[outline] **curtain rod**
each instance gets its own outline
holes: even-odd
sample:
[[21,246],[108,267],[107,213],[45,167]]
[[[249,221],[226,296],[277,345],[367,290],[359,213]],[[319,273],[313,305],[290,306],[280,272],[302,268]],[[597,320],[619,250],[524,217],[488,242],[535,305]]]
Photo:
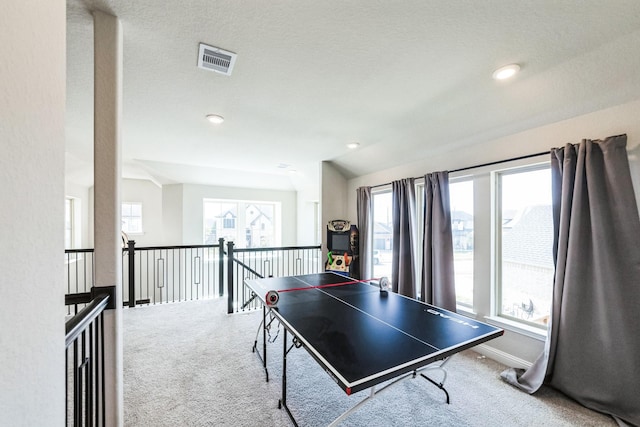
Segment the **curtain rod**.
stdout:
[[[546,151],[512,158],[490,162],[471,166],[461,168],[449,171],[447,172],[452,173],[459,172],[477,168],[499,164],[508,162],[530,158],[549,154],[550,150]],[[375,185],[370,187],[373,188],[385,186],[392,184],[392,182],[387,183]],[[413,179],[418,179],[423,177],[416,177]]]

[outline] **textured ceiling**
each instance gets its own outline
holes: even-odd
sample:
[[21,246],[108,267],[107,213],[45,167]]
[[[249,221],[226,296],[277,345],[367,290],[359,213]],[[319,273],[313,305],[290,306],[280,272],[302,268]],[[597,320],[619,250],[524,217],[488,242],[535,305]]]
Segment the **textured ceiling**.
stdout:
[[[318,162],[331,161],[350,178],[427,157],[435,151],[452,150],[640,98],[640,2],[636,0],[516,1],[375,1],[369,0],[281,1],[200,0],[186,1],[129,0],[97,1],[67,0],[67,176],[70,181],[90,184],[93,136],[93,25],[90,11],[98,9],[120,17],[123,33],[123,156],[125,177],[149,178],[158,183],[186,182],[259,188],[296,189],[317,181]],[[232,76],[226,76],[197,68],[197,54],[200,41],[238,54]],[[522,71],[513,81],[497,83],[490,78],[494,69],[513,62],[521,64]],[[226,122],[217,128],[204,119],[209,112],[225,116]],[[347,143],[357,141],[362,145],[354,152],[346,148]]]

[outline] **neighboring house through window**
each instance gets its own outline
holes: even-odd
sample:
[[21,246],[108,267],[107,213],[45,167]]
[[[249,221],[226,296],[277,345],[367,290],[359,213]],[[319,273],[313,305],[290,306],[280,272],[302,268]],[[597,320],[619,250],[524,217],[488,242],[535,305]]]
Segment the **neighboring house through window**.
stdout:
[[457,304],[469,309],[473,308],[474,273],[473,268],[474,256],[474,227],[473,180],[469,178],[450,179],[450,202],[454,259],[454,267]]
[[236,221],[235,215],[231,212],[227,212],[224,216],[223,221],[223,228],[228,229],[235,229],[235,225]]
[[497,202],[496,211],[496,274],[497,314],[503,317],[540,327],[547,327],[551,305],[554,268],[552,255],[553,235],[553,225],[551,199],[551,174],[549,164],[546,165],[520,168],[497,172],[495,178]]
[[203,199],[203,240],[205,244],[218,244],[218,239],[222,238],[226,241],[233,241],[236,247],[243,248],[276,247],[281,244],[281,229],[280,225],[281,211],[281,206],[280,202]]

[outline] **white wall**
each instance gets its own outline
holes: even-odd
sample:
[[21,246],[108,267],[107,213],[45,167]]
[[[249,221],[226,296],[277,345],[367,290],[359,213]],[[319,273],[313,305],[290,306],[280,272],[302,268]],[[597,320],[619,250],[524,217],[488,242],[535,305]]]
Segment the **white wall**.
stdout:
[[[437,152],[427,159],[416,161],[368,175],[349,180],[347,192],[348,200],[348,211],[351,216],[356,216],[356,189],[361,186],[373,186],[408,177],[419,177],[429,172],[444,170],[452,170],[475,165],[544,151],[570,143],[579,143],[583,138],[596,139],[626,133],[628,137],[628,147],[632,169],[634,175],[636,196],[640,195],[640,119],[640,99],[633,102],[508,136],[470,147],[459,147],[453,152]],[[475,309],[478,319],[482,320],[491,314],[491,229],[490,207],[491,191],[488,169],[477,169],[467,172],[477,175],[475,185],[475,220],[474,287]],[[508,355],[515,357],[512,361],[516,364],[520,361],[532,363],[543,349],[543,341],[508,330],[504,336],[490,342],[483,350],[493,357],[500,357]],[[456,141],[450,141],[454,147]]]
[[315,164],[306,171],[311,176],[306,176],[298,180],[300,184],[297,188],[297,240],[296,245],[302,246],[317,245],[321,244],[322,235],[319,231],[321,227],[319,213],[316,208],[320,201],[320,185],[319,187],[320,177],[319,164]]
[[[138,179],[122,179],[121,184],[121,202],[136,202],[142,204],[143,226],[143,233],[129,235],[130,240],[135,240],[137,246],[152,246],[164,244],[165,234],[163,220],[163,189],[159,187],[151,181]],[[86,240],[88,248],[93,248],[94,244],[93,236],[94,230],[94,187],[88,188],[88,202],[82,204],[83,220],[87,222],[87,236]],[[73,184],[67,183],[67,187]]]
[[164,244],[163,215],[162,216],[163,204],[163,189],[151,181],[147,180],[133,179],[123,179],[121,185],[122,190],[121,199],[121,203],[133,202],[142,204],[142,222],[143,234],[128,234],[129,239],[135,240],[137,247],[148,246],[159,246]]
[[[188,184],[170,184],[159,187],[151,181],[134,179],[122,179],[122,202],[141,202],[143,211],[143,234],[129,235],[130,239],[135,240],[137,246],[149,246],[195,244],[202,244],[203,198],[267,201],[279,201],[282,205],[282,245],[314,245],[314,205],[318,197],[318,191],[306,190],[302,192],[271,190],[260,190]],[[68,195],[82,198],[83,243],[83,247],[93,247],[93,188],[85,189],[72,183],[67,183]]]
[[[324,161],[321,165],[321,176],[320,180],[321,186],[320,190],[321,198],[321,220],[320,222],[323,260],[327,253],[326,226],[330,220],[341,219],[349,220],[353,224],[357,225],[357,214],[355,209],[348,209],[347,182],[346,178],[329,162]],[[355,201],[355,188],[353,194]]]
[[64,249],[64,123],[65,101],[65,2],[37,0],[25,2],[3,2],[0,17],[0,140],[2,151],[0,158],[0,255],[0,419],[0,425],[23,426],[63,426],[65,418],[64,325],[64,275],[62,257]]
[[[297,230],[297,240],[295,244],[301,246],[306,246],[319,245],[322,239],[322,235],[318,230],[316,222],[316,218],[318,215],[317,208],[318,200],[309,197],[305,197],[305,194],[298,193],[297,212],[298,219]],[[317,221],[320,221],[318,217]]]
[[[355,189],[365,185],[377,185],[401,178],[421,176],[425,173],[440,170],[451,170],[543,151],[569,143],[579,143],[583,138],[596,139],[626,133],[628,137],[628,151],[633,152],[640,157],[640,99],[632,102],[552,124],[532,129],[474,146],[464,147],[456,146],[454,140],[447,144],[441,144],[442,148],[426,159],[409,162],[402,165],[352,179],[348,183],[348,211],[356,213]],[[455,146],[454,151],[446,150],[447,145]]]
[[177,245],[182,244],[182,240],[183,232],[182,228],[183,220],[183,184],[173,184],[171,185],[164,185],[162,189],[162,220],[165,245]]

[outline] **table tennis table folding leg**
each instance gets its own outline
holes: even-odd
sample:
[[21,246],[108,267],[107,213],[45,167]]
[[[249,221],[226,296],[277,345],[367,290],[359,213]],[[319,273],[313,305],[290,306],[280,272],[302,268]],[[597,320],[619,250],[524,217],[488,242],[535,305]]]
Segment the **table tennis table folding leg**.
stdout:
[[[436,362],[433,364],[428,365],[414,372],[414,376],[419,373],[421,377],[422,377],[430,382],[444,392],[446,396],[446,403],[450,405],[450,399],[448,391],[444,388],[444,384],[446,380],[447,376],[447,372],[444,367],[449,360],[453,356],[449,356],[441,361],[440,365],[435,365]],[[425,375],[423,372],[429,370],[438,370],[442,371],[443,375],[442,380],[438,382],[431,378]]]
[[395,379],[389,383],[383,386],[376,390],[376,386],[371,386],[369,395],[352,407],[342,414],[329,424],[329,427],[333,427],[337,425],[349,415],[354,412],[358,409],[364,404],[392,386],[401,381],[405,380],[406,378],[414,376],[414,373],[409,373]]
[[[450,404],[449,392],[443,387],[447,377],[447,373],[445,366],[452,356],[450,356],[436,362],[402,375],[396,378],[376,389],[375,385],[371,387],[369,395],[339,416],[329,424],[329,427],[335,427],[349,415],[357,410],[363,405],[394,385],[409,378],[416,378],[418,375],[427,380],[445,393],[446,397],[446,403]],[[302,343],[298,342],[294,334],[292,345],[287,345],[288,333],[286,328],[284,328],[283,345],[282,382],[282,390],[278,405],[279,410],[284,408],[293,424],[297,427],[298,425],[286,402],[287,392],[287,354],[294,348],[298,348],[302,347]],[[438,382],[422,373],[429,370],[440,370],[443,374],[442,380]]]
[[302,345],[298,342],[294,336],[292,345],[288,346],[287,339],[287,330],[288,329],[284,328],[283,345],[283,353],[282,376],[282,393],[281,398],[278,403],[278,408],[280,409],[284,408],[288,415],[294,426],[299,427],[293,415],[289,409],[286,403],[286,395],[287,381],[286,379],[287,355],[294,347],[299,349]]
[[[442,390],[446,395],[446,401],[449,405],[449,394],[444,387],[444,383],[446,379],[446,371],[443,367],[451,357],[445,359],[438,365],[428,365],[415,371],[403,375],[395,379],[376,390],[376,386],[371,386],[369,396],[368,396],[342,414],[331,423],[330,422],[329,427],[333,427],[336,426],[349,415],[358,409],[363,405],[394,385],[409,378],[415,378],[418,374]],[[431,370],[435,369],[441,370],[443,373],[443,380],[439,383],[423,374],[422,371]]]
[[[275,318],[273,316],[267,323],[267,310],[266,306],[263,306],[263,313],[262,320],[259,325],[253,347],[252,348],[252,352],[256,353],[263,365],[267,383],[269,380],[269,374],[267,366],[267,332]],[[260,335],[260,331],[262,331],[262,339],[263,343],[262,348],[262,355],[258,348],[258,336]]]

